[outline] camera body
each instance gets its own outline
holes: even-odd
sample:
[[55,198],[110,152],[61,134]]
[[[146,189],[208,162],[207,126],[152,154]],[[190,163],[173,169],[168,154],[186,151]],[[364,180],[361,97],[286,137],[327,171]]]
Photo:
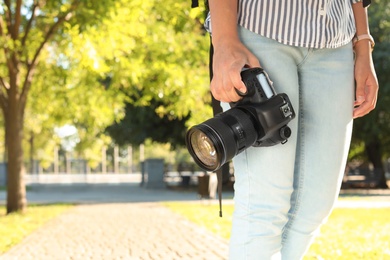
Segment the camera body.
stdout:
[[285,144],[291,135],[291,130],[287,125],[295,116],[294,110],[288,96],[284,93],[276,94],[272,83],[264,69],[260,68],[254,68],[242,71],[241,74],[242,80],[247,87],[247,91],[245,94],[239,93],[239,95],[243,97],[240,101],[230,104],[232,108],[240,109],[245,111],[253,116],[253,121],[258,132],[258,138],[252,146],[258,147],[265,146],[272,146],[280,143]]
[[291,135],[291,131],[287,124],[296,116],[292,105],[287,95],[283,93],[277,95],[271,82],[265,71],[261,68],[252,68],[241,71],[242,80],[247,88],[247,93],[236,92],[243,98],[237,102],[230,103],[231,109],[217,115],[213,118],[209,119],[202,123],[194,126],[187,131],[186,138],[187,149],[197,164],[206,171],[216,171],[224,164],[229,161],[235,156],[251,146],[258,147],[272,146],[280,143],[285,144]]

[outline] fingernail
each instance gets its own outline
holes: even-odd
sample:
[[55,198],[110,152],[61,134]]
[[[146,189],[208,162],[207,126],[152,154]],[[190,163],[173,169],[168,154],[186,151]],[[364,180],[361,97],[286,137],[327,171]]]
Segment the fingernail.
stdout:
[[245,89],[247,88],[243,88],[239,90],[241,93],[245,94],[247,90]]

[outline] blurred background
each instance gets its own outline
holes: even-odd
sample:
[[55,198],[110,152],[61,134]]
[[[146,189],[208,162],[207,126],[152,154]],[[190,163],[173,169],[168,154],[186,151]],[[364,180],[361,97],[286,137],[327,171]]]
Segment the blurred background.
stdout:
[[[209,36],[203,28],[206,7],[202,2],[198,8],[191,8],[191,1],[132,0],[32,1],[2,1],[0,8],[0,105],[2,109],[0,139],[0,185],[9,190],[8,211],[19,210],[25,206],[23,200],[25,184],[40,180],[36,176],[64,176],[117,174],[125,176],[141,173],[143,161],[149,158],[163,158],[165,172],[199,171],[187,152],[184,143],[184,135],[187,128],[212,117],[211,98],[209,91]],[[374,1],[369,10],[371,33],[377,42],[373,54],[380,87],[379,98],[376,109],[367,116],[356,120],[354,126],[354,133],[343,188],[388,188],[390,161],[390,72],[390,0]],[[234,172],[228,169],[225,173],[227,182],[232,183]]]

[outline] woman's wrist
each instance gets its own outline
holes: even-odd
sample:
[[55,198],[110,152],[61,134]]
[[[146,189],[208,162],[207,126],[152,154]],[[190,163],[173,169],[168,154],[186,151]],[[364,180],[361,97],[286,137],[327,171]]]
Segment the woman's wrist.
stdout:
[[[364,34],[360,35],[355,35],[352,41],[353,43],[354,49],[358,48],[358,46],[369,46],[370,51],[373,51],[375,44],[375,42],[373,38],[370,34]],[[366,49],[365,47],[364,49]]]
[[353,47],[354,52],[356,57],[366,57],[370,59],[371,59],[372,53],[372,47],[371,43],[367,40],[361,40],[363,41],[356,42]]
[[232,46],[237,44],[240,43],[240,39],[239,39],[238,35],[232,34],[228,34],[230,35],[222,35],[219,37],[217,37],[213,35],[211,38],[214,49],[225,48],[227,47],[225,46]]
[[372,49],[375,44],[374,41],[370,35],[368,20],[367,9],[362,6],[364,5],[360,2],[352,5],[355,21],[356,30],[356,34],[352,41],[353,43],[354,51],[357,56],[365,56],[370,57]]

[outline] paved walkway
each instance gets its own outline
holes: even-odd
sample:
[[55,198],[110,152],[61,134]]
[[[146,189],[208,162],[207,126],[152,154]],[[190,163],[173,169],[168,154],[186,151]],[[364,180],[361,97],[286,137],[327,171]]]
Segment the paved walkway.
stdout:
[[167,209],[155,203],[125,204],[115,204],[106,204],[80,205],[50,222],[40,229],[32,234],[20,244],[13,248],[0,258],[5,259],[51,259],[156,259],[161,260],[166,259],[223,259],[227,252],[227,241],[219,238],[209,232],[190,223],[186,220]]
[[[192,259],[201,260],[226,259],[227,251],[227,241],[192,223],[161,205],[158,201],[199,201],[196,192],[176,192],[168,190],[150,190],[142,188],[135,184],[109,185],[101,184],[97,185],[42,185],[34,186],[28,191],[27,196],[30,203],[72,202],[83,203],[62,214],[31,234],[19,244],[4,254],[0,256],[0,260],[27,259],[42,260],[83,259],[125,259],[144,260],[155,259],[161,260],[168,259]],[[4,203],[4,194],[0,194],[0,203]],[[214,213],[218,218],[218,212]]]
[[[74,259],[78,260],[99,259],[109,260],[113,259],[146,260],[202,259],[213,260],[226,259],[227,251],[227,241],[192,223],[161,205],[161,201],[200,201],[195,191],[179,192],[166,189],[154,190],[141,188],[137,183],[115,184],[31,185],[27,193],[28,203],[37,203],[72,202],[80,204],[49,222],[31,234],[19,244],[4,254],[0,256],[0,260],[36,260],[57,260]],[[376,197],[371,194],[358,194],[360,196],[371,196],[362,203],[354,200],[349,201],[339,200],[338,207],[390,207],[390,194],[386,193]],[[224,193],[224,203],[230,203],[232,195]],[[5,204],[5,191],[0,192],[0,204]]]

